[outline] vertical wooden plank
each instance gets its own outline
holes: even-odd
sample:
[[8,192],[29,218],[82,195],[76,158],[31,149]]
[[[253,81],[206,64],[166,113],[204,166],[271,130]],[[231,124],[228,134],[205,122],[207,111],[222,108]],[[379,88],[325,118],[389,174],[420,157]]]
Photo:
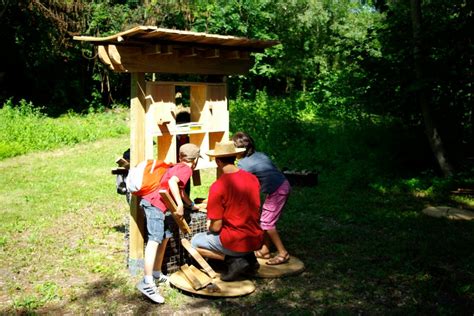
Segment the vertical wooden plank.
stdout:
[[[153,82],[146,88],[149,88],[150,97],[153,101],[151,107],[149,116],[150,118],[150,133],[157,135],[157,159],[159,159],[175,163],[177,162],[176,137],[170,135],[168,130],[175,131],[175,121],[174,112],[176,107],[175,102],[175,84],[160,84]],[[166,128],[162,127],[162,131],[158,132],[159,129],[158,124],[165,124]]]
[[[131,80],[130,129],[130,160],[131,166],[134,166],[145,158],[145,112],[146,108],[145,101],[145,73],[131,73]],[[144,236],[145,232],[143,211],[140,209],[137,197],[132,196],[130,207],[130,213],[129,262],[129,266],[132,273],[135,274],[142,264],[144,253]]]
[[210,150],[214,149],[215,147],[216,142],[221,142],[225,140],[228,140],[228,136],[226,139],[226,131],[221,131],[217,132],[210,132],[209,135],[209,144]]
[[196,122],[204,124],[204,126],[208,126],[210,117],[209,105],[206,103],[207,91],[206,85],[192,85],[190,88],[190,93],[191,99],[190,101],[191,119],[192,122]]
[[225,83],[218,85],[212,85],[208,86],[207,98],[207,102],[212,110],[211,111],[212,114],[210,120],[210,131],[228,131],[229,127],[229,115],[227,99],[227,92]]
[[163,134],[162,136],[158,136],[157,139],[157,159],[159,160],[163,160],[167,162],[177,163],[176,154],[176,138],[174,135],[168,134]]
[[207,93],[207,85],[192,85],[190,88],[190,94],[191,98],[190,102],[191,118],[191,122],[197,122],[203,124],[203,129],[206,133],[198,134],[190,134],[190,142],[195,144],[200,147],[201,154],[202,158],[198,162],[198,169],[208,165],[210,161],[209,157],[205,154],[209,149],[209,141],[207,135],[207,131],[209,129],[210,113],[209,105],[206,103]]
[[[228,130],[226,131],[214,132],[210,132],[208,137],[209,145],[209,149],[211,150],[215,149],[215,146],[216,142],[222,142],[223,140],[227,140],[229,139],[228,134]],[[216,178],[219,178],[221,174],[221,171],[218,169],[216,169]]]
[[190,143],[192,143],[196,145],[200,148],[201,158],[199,158],[198,163],[196,169],[200,169],[208,167],[209,163],[209,157],[205,154],[208,150],[209,146],[209,140],[207,136],[208,134],[207,132],[205,133],[191,134],[189,135]]
[[154,123],[154,114],[155,108],[152,96],[152,92],[150,90],[150,82],[146,82],[146,94],[145,98],[146,104],[144,125],[145,123],[145,159],[154,159],[154,155],[155,155],[153,143],[154,139],[154,135],[157,128]]
[[[229,139],[229,113],[228,108],[227,87],[226,83],[216,85],[212,85],[208,86],[207,97],[206,101],[209,105],[212,110],[211,111],[212,114],[209,125],[209,149],[215,149],[215,142],[220,142]],[[216,169],[216,178],[220,178],[222,172],[218,169]]]

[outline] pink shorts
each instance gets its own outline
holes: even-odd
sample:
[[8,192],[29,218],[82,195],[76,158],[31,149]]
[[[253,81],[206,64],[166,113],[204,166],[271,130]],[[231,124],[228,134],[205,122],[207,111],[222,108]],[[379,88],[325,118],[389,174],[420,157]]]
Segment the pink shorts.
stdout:
[[281,214],[282,210],[285,205],[289,195],[291,188],[289,183],[286,179],[282,184],[276,191],[271,194],[267,195],[264,203],[262,209],[260,220],[260,225],[263,230],[270,230],[276,228],[276,224]]

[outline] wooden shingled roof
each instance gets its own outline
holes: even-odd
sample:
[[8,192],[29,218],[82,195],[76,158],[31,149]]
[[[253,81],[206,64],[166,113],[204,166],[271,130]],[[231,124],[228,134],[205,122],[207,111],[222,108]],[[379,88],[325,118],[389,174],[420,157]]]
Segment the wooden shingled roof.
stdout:
[[138,26],[128,30],[105,37],[75,36],[74,40],[89,42],[97,46],[97,52],[100,59],[113,70],[119,72],[142,72],[204,74],[220,74],[225,75],[246,73],[252,64],[250,52],[262,52],[266,48],[276,45],[278,41],[251,39],[240,37],[159,28],[152,26]]

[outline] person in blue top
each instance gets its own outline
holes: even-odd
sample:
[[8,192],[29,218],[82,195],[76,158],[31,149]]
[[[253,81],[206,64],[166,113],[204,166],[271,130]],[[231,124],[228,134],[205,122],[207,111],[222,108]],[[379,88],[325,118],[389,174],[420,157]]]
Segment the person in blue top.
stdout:
[[[236,166],[253,174],[259,179],[261,190],[266,196],[265,200],[263,204],[260,219],[260,227],[265,231],[263,247],[255,252],[256,258],[270,259],[265,263],[268,265],[276,265],[288,262],[290,256],[283,244],[276,227],[277,222],[287,201],[291,188],[289,183],[281,171],[277,168],[266,154],[256,151],[255,145],[253,139],[247,134],[243,132],[238,132],[233,135],[232,139],[236,148],[246,148]],[[270,249],[272,242],[278,253],[272,258]]]

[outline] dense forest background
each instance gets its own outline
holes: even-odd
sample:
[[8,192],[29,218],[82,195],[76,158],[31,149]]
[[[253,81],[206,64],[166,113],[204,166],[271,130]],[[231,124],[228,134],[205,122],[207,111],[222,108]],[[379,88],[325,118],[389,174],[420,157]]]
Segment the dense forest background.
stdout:
[[[472,91],[474,45],[472,39],[473,12],[474,2],[467,0],[414,0],[408,1],[386,0],[347,0],[341,1],[319,0],[269,0],[159,1],[153,0],[129,1],[2,0],[0,10],[0,30],[2,41],[0,73],[0,105],[8,101],[14,105],[24,98],[52,117],[72,111],[82,113],[110,108],[115,104],[128,104],[130,75],[112,73],[97,60],[93,45],[72,41],[75,35],[105,36],[139,25],[154,25],[159,27],[265,39],[279,40],[281,44],[255,55],[255,64],[248,75],[228,78],[230,99],[253,100],[263,97],[274,101],[265,103],[299,108],[309,118],[351,121],[388,119],[399,127],[398,132],[409,130],[427,134],[428,138],[420,138],[415,146],[431,149],[431,160],[442,174],[449,177],[455,171],[470,170],[474,153]],[[171,75],[159,74],[165,79]]]

